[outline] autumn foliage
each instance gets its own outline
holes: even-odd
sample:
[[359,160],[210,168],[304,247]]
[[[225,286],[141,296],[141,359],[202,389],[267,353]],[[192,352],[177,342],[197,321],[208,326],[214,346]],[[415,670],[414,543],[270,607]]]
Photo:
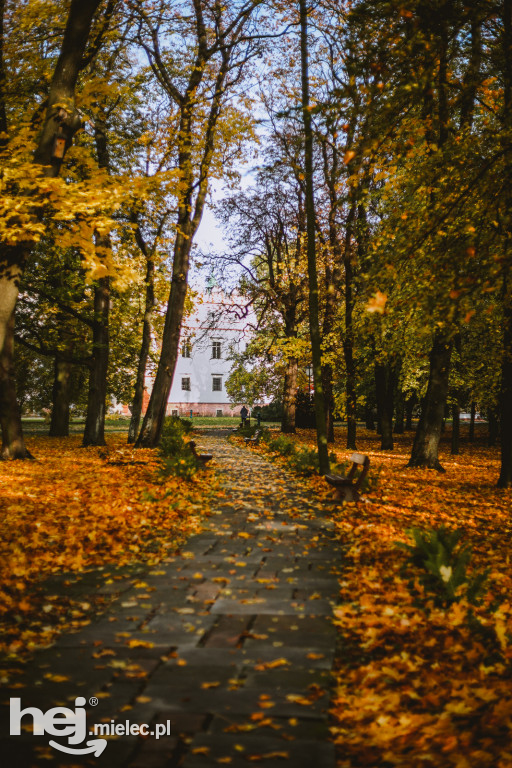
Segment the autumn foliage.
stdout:
[[66,589],[56,586],[54,595],[38,591],[38,586],[48,577],[63,574],[73,579],[79,572],[105,566],[105,580],[112,569],[135,562],[155,563],[172,552],[192,533],[200,528],[200,516],[207,512],[206,485],[199,480],[186,482],[178,478],[159,479],[157,456],[153,450],[127,448],[124,436],[109,438],[109,448],[81,448],[78,437],[60,439],[40,437],[27,441],[39,460],[31,462],[3,462],[0,467],[0,652],[15,655],[51,643],[57,632],[86,623],[91,606],[89,600],[76,603],[66,597]]
[[[335,620],[342,638],[332,708],[332,735],[339,749],[339,768],[362,766],[427,766],[469,768],[512,765],[511,733],[512,699],[512,618],[510,560],[511,492],[497,490],[493,484],[500,465],[494,453],[479,443],[465,447],[462,456],[450,457],[445,440],[441,452],[446,474],[406,469],[409,438],[398,436],[399,446],[389,454],[377,450],[376,437],[366,430],[358,440],[358,450],[369,455],[374,475],[378,469],[379,481],[365,502],[331,506],[332,490],[318,475],[308,481],[332,519],[340,536],[347,546]],[[406,555],[396,542],[413,543],[407,531],[415,526],[425,531],[442,527],[463,530],[461,544],[472,547],[469,573],[490,569],[483,599],[475,606],[462,599],[445,605],[422,588],[420,570],[411,589],[411,573],[403,571]],[[338,433],[335,448],[339,459],[347,459],[343,434]],[[293,440],[313,447],[313,434],[302,430]],[[254,450],[269,451],[262,443]]]

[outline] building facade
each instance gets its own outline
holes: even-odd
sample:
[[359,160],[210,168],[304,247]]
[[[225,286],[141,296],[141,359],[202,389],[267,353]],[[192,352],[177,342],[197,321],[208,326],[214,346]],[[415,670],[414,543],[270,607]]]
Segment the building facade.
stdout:
[[178,415],[183,417],[198,416],[239,416],[240,406],[232,407],[225,389],[225,383],[230,373],[232,364],[229,358],[231,351],[243,351],[251,335],[248,318],[234,299],[228,299],[219,289],[215,288],[206,293],[191,316],[184,321],[181,333],[180,350],[168,403],[167,410],[168,415]]

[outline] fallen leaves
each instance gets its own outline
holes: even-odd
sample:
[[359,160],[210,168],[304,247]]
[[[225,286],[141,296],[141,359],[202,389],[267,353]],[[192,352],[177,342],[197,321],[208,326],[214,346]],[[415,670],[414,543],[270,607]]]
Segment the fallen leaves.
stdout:
[[[71,574],[64,586],[72,584],[73,574],[112,564],[118,567],[137,561],[155,563],[175,550],[191,534],[199,530],[201,516],[207,509],[205,485],[169,478],[164,483],[156,480],[157,461],[153,450],[126,448],[125,437],[112,436],[107,453],[95,448],[81,448],[79,437],[60,439],[39,437],[28,440],[30,449],[38,459],[33,462],[1,462],[0,470],[0,653],[19,654],[50,643],[58,632],[88,623],[91,613],[104,607],[111,599],[106,595],[86,601],[64,596],[66,589],[50,599],[36,588],[48,578],[65,572]],[[115,584],[108,567],[104,575],[105,583]],[[149,590],[145,582],[135,582],[135,588]],[[150,599],[150,594],[140,594],[137,599]]]
[[[327,506],[333,492],[321,477],[310,477],[307,482],[323,506],[321,514],[328,515],[346,546],[335,618],[343,645],[336,672],[336,685],[331,707],[332,737],[339,749],[339,768],[434,765],[439,768],[509,768],[512,764],[512,627],[510,552],[512,492],[493,487],[499,471],[499,455],[481,444],[463,445],[461,456],[449,456],[449,432],[445,436],[440,459],[447,473],[406,469],[412,434],[397,438],[394,452],[379,452],[377,436],[365,430],[358,430],[358,450],[370,456],[372,466],[380,466],[380,485],[368,494],[370,503]],[[407,541],[407,528],[437,528],[442,525],[464,529],[464,544],[473,547],[471,564],[477,571],[490,567],[488,594],[479,607],[461,601],[441,609],[419,584],[414,598],[400,567],[405,559],[395,546],[396,540]],[[303,430],[293,438],[300,446],[314,447],[315,433]],[[340,461],[347,457],[343,431],[335,446]],[[295,704],[312,704],[307,695],[294,699]],[[253,450],[265,452],[264,444]]]

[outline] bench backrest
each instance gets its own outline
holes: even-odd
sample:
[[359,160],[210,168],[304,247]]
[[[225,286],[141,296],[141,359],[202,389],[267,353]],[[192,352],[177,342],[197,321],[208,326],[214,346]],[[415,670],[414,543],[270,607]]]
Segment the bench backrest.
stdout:
[[364,465],[367,461],[369,464],[369,458],[365,455],[358,453],[353,453],[350,458],[350,460],[354,463]]
[[347,477],[349,480],[354,481],[353,480],[359,465],[363,467],[354,485],[356,489],[360,488],[367,474],[370,464],[368,456],[358,453],[353,453],[349,459],[353,462]]

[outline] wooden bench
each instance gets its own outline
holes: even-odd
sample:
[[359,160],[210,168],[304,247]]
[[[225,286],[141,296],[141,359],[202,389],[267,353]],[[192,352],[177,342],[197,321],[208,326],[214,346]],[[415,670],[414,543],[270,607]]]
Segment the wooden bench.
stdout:
[[[335,499],[342,501],[359,501],[361,497],[360,489],[369,469],[370,463],[369,458],[365,455],[357,453],[353,453],[350,458],[352,465],[347,476],[345,477],[338,475],[325,475],[325,480],[335,488]],[[357,474],[358,467],[361,467],[361,471]]]
[[189,441],[188,444],[194,456],[197,460],[205,465],[213,458],[213,454],[206,453],[198,454],[196,449],[196,445],[195,441]]
[[263,430],[257,430],[254,435],[253,437],[245,437],[244,440],[247,445],[252,443],[252,444],[256,445],[258,444],[263,432]]

